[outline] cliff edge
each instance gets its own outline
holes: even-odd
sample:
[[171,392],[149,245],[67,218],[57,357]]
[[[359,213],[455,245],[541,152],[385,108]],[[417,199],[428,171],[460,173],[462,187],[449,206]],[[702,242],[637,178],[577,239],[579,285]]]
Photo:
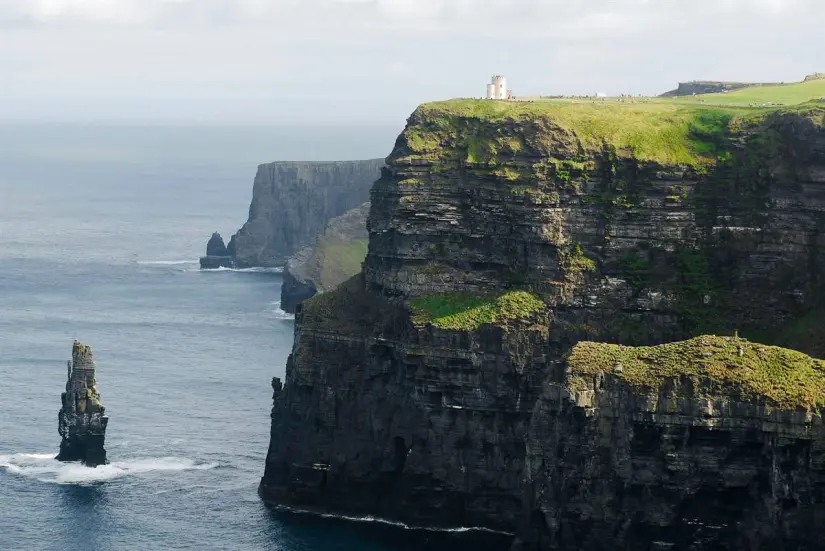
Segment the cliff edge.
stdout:
[[[820,466],[789,450],[822,448],[818,412],[799,414],[800,402],[771,403],[772,428],[751,419],[752,403],[767,403],[770,393],[746,394],[740,384],[716,388],[712,379],[697,375],[697,385],[711,384],[724,403],[725,416],[746,428],[729,438],[747,445],[718,448],[766,460],[749,471],[723,470],[721,476],[745,481],[729,494],[717,475],[662,478],[665,435],[669,417],[645,417],[639,439],[650,432],[657,467],[626,459],[633,432],[611,431],[609,400],[570,385],[568,351],[584,340],[646,347],[707,334],[774,334],[822,308],[825,237],[825,108],[819,102],[781,109],[638,103],[498,102],[458,100],[423,105],[410,117],[371,193],[368,253],[362,274],[298,306],[294,346],[283,383],[275,380],[271,441],[260,492],[264,499],[299,508],[357,515],[380,515],[418,526],[478,526],[518,535],[521,545],[543,549],[612,549],[617,536],[639,549],[761,549],[789,530],[810,550],[820,547],[822,527],[815,512],[824,498],[816,491],[786,494],[774,485],[777,468],[797,484],[818,484]],[[646,391],[609,371],[604,379],[623,401],[623,424],[647,413],[650,391],[682,416],[680,425],[696,446],[717,434],[705,435],[704,394],[675,388],[669,376]],[[724,530],[689,520],[703,502],[726,510]],[[628,479],[637,503],[656,502],[663,512],[657,521],[620,502]],[[796,507],[800,515],[785,516],[778,508],[745,509],[743,499],[766,503],[782,494],[782,511]],[[560,398],[559,384],[597,401]],[[576,488],[582,489],[577,510],[562,507]],[[609,468],[616,487],[598,486]],[[696,452],[698,463],[721,456]],[[551,441],[546,430],[568,427]],[[806,340],[791,343],[803,351],[813,343]],[[673,485],[679,479],[690,485],[690,493]],[[679,526],[675,537],[657,528]],[[569,468],[580,479],[561,477]]]
[[281,292],[281,307],[285,312],[295,313],[298,304],[320,292],[330,291],[351,277],[359,273],[367,253],[368,237],[366,225],[370,204],[367,202],[329,221],[323,234],[319,235],[313,246],[305,248],[289,258],[284,271]]
[[589,342],[576,344],[556,381],[548,380],[534,411],[528,433],[525,475],[528,501],[535,507],[530,529],[517,547],[560,550],[605,549],[610,538],[614,549],[680,550],[685,549],[817,549],[825,546],[825,510],[819,489],[825,481],[825,426],[821,415],[825,399],[825,363],[794,351],[754,343],[734,337],[700,336],[689,341],[637,348]]

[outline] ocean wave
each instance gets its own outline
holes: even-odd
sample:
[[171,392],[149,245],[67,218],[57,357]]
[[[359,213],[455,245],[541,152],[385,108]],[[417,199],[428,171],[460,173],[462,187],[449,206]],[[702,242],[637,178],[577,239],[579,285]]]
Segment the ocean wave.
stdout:
[[174,457],[146,458],[118,461],[92,468],[76,463],[59,462],[55,458],[55,454],[23,454],[0,455],[0,469],[4,469],[11,474],[33,478],[45,483],[68,484],[86,484],[106,481],[124,477],[160,472],[178,472],[192,470],[207,470],[217,467],[217,463],[196,463],[193,459]]
[[290,320],[290,321],[295,319],[295,315],[285,312],[281,307],[281,301],[274,301],[269,304],[270,308],[267,309],[266,313],[270,315],[272,318],[282,320]]
[[137,261],[137,265],[157,265],[161,266],[178,265],[182,265],[197,264],[200,262],[197,260],[159,260],[155,261]]
[[457,527],[449,528],[421,526],[413,526],[402,522],[369,515],[363,516],[356,516],[342,515],[297,508],[292,507],[279,504],[269,504],[276,509],[294,514],[302,514],[351,522],[366,523],[377,523],[391,526],[407,530],[446,533],[461,533],[474,532],[495,534],[506,536],[513,536],[513,533],[482,527]]
[[283,273],[284,269],[283,267],[263,267],[241,268],[218,267],[218,268],[199,269],[195,271],[210,272],[217,272],[226,271],[244,273]]

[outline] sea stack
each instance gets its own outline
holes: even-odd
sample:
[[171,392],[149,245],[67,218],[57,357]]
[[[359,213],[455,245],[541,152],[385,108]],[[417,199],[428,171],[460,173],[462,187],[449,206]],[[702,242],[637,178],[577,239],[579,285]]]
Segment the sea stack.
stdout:
[[200,265],[201,269],[215,269],[223,267],[227,268],[231,268],[235,267],[235,262],[233,256],[234,245],[231,242],[229,249],[225,244],[223,239],[218,232],[214,232],[207,245],[206,256],[200,257]]
[[96,368],[91,347],[84,345],[77,341],[73,342],[72,361],[68,362],[68,378],[66,386],[66,392],[62,393],[62,407],[59,413],[59,433],[62,438],[58,461],[79,461],[92,468],[107,463],[106,452],[104,448],[105,434],[108,419],[105,415],[105,408],[100,401],[100,395],[96,387],[95,372]]

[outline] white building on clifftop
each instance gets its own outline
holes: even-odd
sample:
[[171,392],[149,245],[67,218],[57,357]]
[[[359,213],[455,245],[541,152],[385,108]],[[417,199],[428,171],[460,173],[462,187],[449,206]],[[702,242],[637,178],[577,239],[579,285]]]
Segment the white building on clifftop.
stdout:
[[497,99],[501,100],[511,98],[511,93],[507,88],[506,77],[502,75],[494,75],[492,78],[491,83],[487,85],[487,99]]

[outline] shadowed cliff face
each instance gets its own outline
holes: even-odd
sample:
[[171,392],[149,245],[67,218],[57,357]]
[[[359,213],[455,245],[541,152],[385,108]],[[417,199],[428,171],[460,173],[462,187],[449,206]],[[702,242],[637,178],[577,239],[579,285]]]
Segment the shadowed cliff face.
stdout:
[[248,221],[231,240],[229,248],[233,252],[237,267],[282,267],[287,258],[302,248],[311,245],[318,234],[322,233],[329,220],[367,201],[373,183],[379,176],[384,159],[376,160],[336,162],[277,162],[260,166],[255,179]]
[[368,202],[358,207],[330,220],[323,234],[319,235],[312,246],[304,248],[288,259],[284,272],[284,281],[281,290],[281,308],[287,312],[294,313],[298,304],[320,292],[330,291],[348,279],[360,272],[367,251],[368,237],[366,223],[370,206]]
[[[284,385],[276,383],[272,438],[260,494],[267,499],[295,506],[355,514],[380,514],[413,524],[486,527],[519,534],[524,545],[570,549],[612,549],[619,530],[628,549],[758,549],[774,541],[782,515],[769,503],[740,528],[734,510],[744,502],[775,494],[772,484],[744,482],[729,493],[717,491],[718,470],[696,471],[667,481],[654,473],[669,469],[667,460],[650,469],[617,458],[644,409],[629,390],[587,404],[554,401],[551,389],[566,385],[564,354],[581,339],[651,345],[709,332],[773,331],[820,307],[825,194],[825,109],[808,105],[797,110],[732,119],[700,112],[689,131],[695,153],[683,164],[669,164],[584,134],[581,127],[565,125],[552,116],[478,116],[425,105],[411,117],[371,195],[369,251],[363,274],[299,307],[295,341]],[[785,448],[824,442],[812,419],[787,416],[778,420],[782,441],[747,418],[746,401],[733,390],[725,394],[731,418],[744,417],[735,432],[707,437],[743,443],[749,482],[768,475]],[[646,416],[640,434],[699,433],[703,414],[690,406],[673,429],[660,417]],[[640,478],[631,491],[640,501],[649,496],[670,513],[641,520],[636,508],[614,505],[618,485]],[[691,523],[704,505],[726,513],[725,530],[711,531],[706,521]],[[796,454],[786,468],[799,480],[818,481],[813,467]],[[812,516],[793,516],[811,550],[820,535]],[[646,453],[657,458],[680,443],[654,436]],[[601,406],[621,400],[622,413],[604,413],[617,430],[599,423]],[[518,290],[532,297],[507,311],[494,311]],[[665,383],[660,391],[661,403],[677,400],[676,385]],[[556,512],[576,488],[582,507]],[[796,502],[807,507],[824,499],[814,491]],[[581,463],[602,457],[594,479]],[[553,473],[584,470],[570,481]],[[658,537],[674,525],[681,531],[673,538]],[[717,456],[696,452],[695,463]]]
[[760,345],[737,337],[701,337],[689,341],[638,349],[582,342],[573,349],[563,371],[548,379],[533,412],[527,445],[526,498],[535,508],[524,535],[528,548],[576,550],[605,549],[609,540],[615,549],[818,549],[825,545],[825,512],[821,490],[825,480],[824,431],[820,411],[824,400],[825,363],[794,351]]

